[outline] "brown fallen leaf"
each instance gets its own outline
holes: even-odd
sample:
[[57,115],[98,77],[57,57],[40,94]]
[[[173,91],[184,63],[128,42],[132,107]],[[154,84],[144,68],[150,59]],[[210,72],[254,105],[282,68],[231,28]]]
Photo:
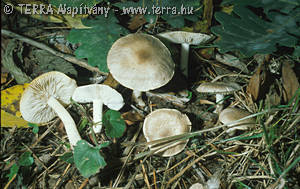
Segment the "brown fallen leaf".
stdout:
[[4,72],[5,73],[1,73],[1,85],[7,82],[8,80],[8,73]]
[[204,48],[202,49],[202,48],[197,51],[200,55],[200,56],[206,59],[211,59],[214,55],[214,48]]
[[104,84],[109,86],[115,89],[119,86],[119,83],[112,77],[111,73],[109,73],[106,79],[103,83]]
[[68,54],[72,54],[72,50],[65,44],[59,43],[55,43],[54,46],[59,50],[64,53]]
[[129,23],[128,28],[131,30],[135,30],[137,29],[147,22],[143,15],[134,15],[131,19]]
[[284,100],[285,102],[289,102],[294,96],[296,92],[299,88],[299,83],[295,73],[288,62],[286,61],[284,61],[282,67],[282,81],[284,90],[283,94]]
[[132,125],[136,123],[136,122],[143,121],[144,118],[143,115],[140,114],[136,112],[130,111],[124,113],[123,112],[122,117],[125,121],[127,125]]
[[249,73],[249,69],[248,71],[247,66],[244,62],[241,61],[236,57],[232,55],[228,54],[222,54],[224,55],[217,53],[215,57],[217,61],[218,61],[224,64],[238,69],[245,73]]
[[249,81],[249,83],[247,87],[247,93],[252,97],[254,101],[256,101],[263,95],[263,91],[262,90],[264,85],[265,85],[267,77],[267,73],[266,71],[265,64],[263,63],[261,63],[258,67],[256,71],[253,75]]

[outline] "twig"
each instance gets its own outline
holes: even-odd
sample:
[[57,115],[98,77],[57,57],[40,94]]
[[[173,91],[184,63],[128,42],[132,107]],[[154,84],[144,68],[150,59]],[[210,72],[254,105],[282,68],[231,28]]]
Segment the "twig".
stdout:
[[71,166],[70,162],[65,169],[63,173],[57,181],[54,187],[54,188],[58,188],[59,185],[62,179],[66,174]]
[[189,164],[178,173],[172,178],[168,181],[166,188],[168,188],[170,184],[185,173],[185,171],[192,167],[192,165],[203,159],[203,157],[198,157],[198,158],[193,161],[193,162]]
[[5,186],[4,189],[8,189],[13,180],[15,179],[17,174],[14,174],[14,175]]
[[34,148],[46,135],[50,132],[53,127],[57,124],[59,120],[57,119],[58,120],[54,121],[52,125],[48,127],[46,131],[34,142],[36,143],[33,143],[30,147],[30,148]]
[[25,37],[10,31],[3,29],[1,29],[1,34],[4,35],[15,38],[16,39],[24,42],[41,49],[45,50],[50,53],[61,58],[65,59],[65,60],[84,68],[85,68],[93,72],[95,72],[102,75],[106,75],[108,74],[101,71],[96,67],[93,67],[87,64],[86,61],[80,60],[71,55],[65,54],[55,50],[44,44],[33,40],[29,38]]
[[147,174],[143,163],[142,164],[142,160],[140,160],[141,166],[142,166],[142,170],[144,177],[144,179],[148,189],[151,189]]
[[87,177],[81,185],[80,185],[79,189],[81,189],[86,188],[84,187],[88,184],[89,180]]
[[156,178],[156,173],[154,168],[153,171],[153,178],[154,188],[157,189],[158,189],[157,186],[156,181],[157,183]]

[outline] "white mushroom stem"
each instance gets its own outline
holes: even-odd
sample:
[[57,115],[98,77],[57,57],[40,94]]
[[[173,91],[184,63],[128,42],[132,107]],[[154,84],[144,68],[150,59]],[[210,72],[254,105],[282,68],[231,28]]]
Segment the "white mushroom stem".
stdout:
[[72,148],[74,147],[81,138],[78,131],[75,123],[72,117],[71,116],[63,106],[52,96],[51,96],[47,102],[50,107],[54,110],[63,123],[69,140]]
[[182,43],[181,46],[181,58],[180,69],[185,76],[188,77],[188,65],[189,53],[189,49],[190,45],[187,43]]
[[102,115],[103,105],[103,101],[100,99],[96,99],[98,100],[93,100],[93,123],[94,121],[93,129],[95,133],[100,133],[102,128]]
[[217,102],[216,108],[214,112],[214,113],[218,113],[218,114],[222,111],[223,107],[223,104],[224,100],[223,102],[224,95],[222,94],[216,94],[216,104]]
[[216,103],[221,104],[223,104],[223,100],[224,96],[223,94],[216,94]]
[[141,91],[133,90],[132,97],[133,101],[137,103],[136,104],[140,107],[142,107],[142,108],[146,106],[145,102],[142,100],[142,93]]

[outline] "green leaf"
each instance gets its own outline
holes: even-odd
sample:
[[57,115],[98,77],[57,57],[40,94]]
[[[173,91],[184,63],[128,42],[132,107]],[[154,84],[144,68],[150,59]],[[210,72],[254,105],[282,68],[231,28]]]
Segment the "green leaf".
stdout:
[[296,46],[294,51],[293,54],[294,57],[300,57],[300,46]]
[[66,5],[66,7],[75,7],[80,8],[80,7],[84,8],[85,6],[90,8],[91,7],[98,3],[99,2],[103,1],[101,0],[70,0],[72,1],[68,0],[50,0],[50,3],[55,6],[58,7],[61,5]]
[[99,172],[100,169],[106,166],[106,163],[103,157],[100,155],[99,150],[100,150],[102,146],[93,147],[84,140],[79,140],[74,148],[74,161],[77,168],[81,174],[83,176],[87,178]]
[[113,110],[109,110],[104,114],[103,119],[103,124],[105,127],[105,129],[106,135],[112,138],[118,138],[122,136],[125,131],[126,127],[125,121],[122,118],[120,112]]
[[284,0],[286,1],[280,0],[226,0],[222,1],[221,5],[225,5],[232,4],[240,6],[244,6],[260,7],[264,8],[264,11],[267,15],[270,10],[274,10],[279,11],[286,14],[290,12],[295,6],[299,6],[300,5],[300,1],[298,0]]
[[172,15],[166,14],[161,16],[163,17],[162,18],[167,21],[167,23],[171,25],[171,27],[176,28],[180,28],[184,27],[184,17],[176,15]]
[[73,153],[72,152],[68,152],[59,157],[59,159],[60,159],[68,163],[73,163],[74,162]]
[[109,146],[110,142],[108,141],[101,143],[99,146],[100,149],[105,147]]
[[[124,9],[125,8],[137,11],[135,14],[140,13],[136,8],[147,8],[143,15],[148,23],[154,22],[153,21],[153,16],[160,16],[169,24],[174,28],[180,28],[184,26],[184,19],[186,19],[194,21],[198,19],[194,11],[200,7],[200,1],[198,0],[188,0],[190,1],[182,0],[164,0],[156,1],[144,0],[140,0],[136,2],[130,1],[115,3],[114,5],[120,8],[123,14],[124,14],[123,8]],[[188,10],[192,10],[193,14],[186,14],[190,12],[192,12]],[[130,12],[126,12],[127,14]]]
[[12,165],[10,169],[10,173],[5,176],[9,178],[10,181],[14,176],[15,175],[18,173],[19,167],[16,163]]
[[33,123],[28,123],[28,126],[33,128],[32,131],[33,133],[37,134],[39,130],[39,128],[37,124]]
[[34,160],[32,156],[31,157],[31,152],[25,151],[27,152],[25,152],[21,155],[19,160],[18,162],[20,166],[29,166],[33,164]]
[[72,29],[69,34],[67,38],[71,43],[80,43],[80,46],[76,49],[75,54],[78,59],[84,58],[88,58],[88,64],[92,66],[97,66],[100,70],[104,72],[108,72],[106,61],[107,54],[113,43],[119,38],[121,34],[125,34],[128,32],[118,24],[118,20],[112,12],[114,11],[109,11],[109,14],[107,18],[105,16],[101,15],[92,20],[87,19],[83,20],[83,24],[93,28],[87,29]]
[[277,50],[276,46],[279,45],[291,47],[295,46],[298,40],[295,36],[299,34],[295,27],[297,27],[295,16],[284,15],[277,12],[273,12],[268,15],[271,22],[264,21],[247,8],[242,6],[234,6],[234,13],[237,15],[229,15],[225,13],[221,12],[216,12],[215,17],[221,24],[220,26],[216,26],[211,28],[212,32],[216,35],[220,37],[220,40],[215,43],[219,48],[220,52],[223,53],[230,51],[237,50],[246,56],[251,56],[258,53],[263,54],[269,54]]

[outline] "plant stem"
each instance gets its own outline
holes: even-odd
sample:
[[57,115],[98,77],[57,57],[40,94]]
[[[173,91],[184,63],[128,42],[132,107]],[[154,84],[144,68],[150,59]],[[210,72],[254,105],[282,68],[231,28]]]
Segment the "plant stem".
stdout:
[[67,111],[52,95],[47,102],[50,107],[54,110],[63,123],[69,140],[72,148],[74,147],[81,138],[78,131],[75,123],[73,119],[69,113]]

